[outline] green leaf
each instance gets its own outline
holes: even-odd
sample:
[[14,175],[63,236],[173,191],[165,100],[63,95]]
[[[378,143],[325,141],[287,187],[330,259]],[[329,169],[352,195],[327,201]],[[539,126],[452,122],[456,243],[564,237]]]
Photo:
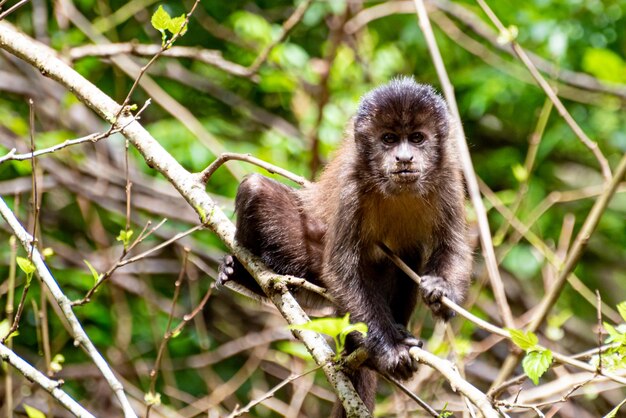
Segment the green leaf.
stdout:
[[171,19],[170,21],[167,29],[174,35],[179,33],[180,31],[180,36],[182,36],[186,33],[187,29],[187,25],[185,23],[186,19],[186,15],[183,13],[182,15]]
[[19,335],[19,333],[16,329],[14,332],[7,336],[11,328],[11,324],[7,318],[6,318],[0,322],[0,340],[6,339],[9,340],[14,337],[18,335]]
[[342,318],[315,318],[304,324],[296,325],[291,325],[289,329],[314,331],[315,332],[320,333],[334,337],[339,335],[341,332],[343,327],[343,323]]
[[548,370],[552,362],[552,354],[550,350],[545,349],[540,351],[532,351],[526,354],[522,363],[523,369],[526,375],[532,380],[535,385],[537,385],[540,377]]
[[621,83],[626,82],[626,62],[616,53],[608,49],[598,48],[590,48],[585,50],[582,62],[582,68],[587,72],[602,80]]
[[26,404],[22,404],[25,410],[28,417],[29,418],[46,418],[45,414],[39,410]]
[[528,178],[528,173],[525,167],[520,164],[515,164],[512,168],[512,172],[514,176],[519,183],[521,183],[527,180]]
[[350,315],[348,312],[343,318],[319,318],[311,320],[305,324],[297,325],[291,325],[290,329],[308,330],[331,336],[335,340],[337,355],[343,351],[345,344],[345,339],[350,332],[356,331],[366,335],[367,331],[367,325],[363,323],[350,324]]
[[613,409],[606,415],[602,418],[614,418],[621,407],[626,404],[626,399],[625,399],[621,402]]
[[19,267],[22,271],[28,275],[32,275],[36,268],[32,261],[26,258],[22,257],[16,257],[16,260]]
[[94,268],[90,262],[85,259],[84,258],[84,263],[86,264],[90,271],[94,280],[94,284],[96,284],[98,281],[100,276],[96,269]]
[[282,341],[277,343],[277,348],[281,351],[285,353],[308,361],[313,359],[311,355],[303,344],[299,342],[293,341]]
[[618,330],[607,322],[603,322],[603,325],[605,329],[609,335],[605,342],[608,343],[617,342],[621,344],[626,344],[626,334],[623,333]]
[[116,238],[117,241],[121,241],[123,244],[125,249],[128,249],[130,242],[130,240],[132,236],[134,231],[132,230],[120,230],[119,234]]
[[512,340],[517,346],[526,351],[534,348],[538,343],[538,338],[533,332],[529,331],[525,332],[521,330],[507,328]]
[[63,367],[62,365],[65,361],[65,357],[61,354],[56,354],[53,358],[50,364],[50,368],[53,372],[57,373],[61,371]]
[[626,322],[626,301],[623,301],[617,305],[617,309],[623,320]]
[[169,28],[170,23],[172,19],[168,13],[164,9],[161,4],[151,17],[151,23],[154,28],[159,31],[162,32]]

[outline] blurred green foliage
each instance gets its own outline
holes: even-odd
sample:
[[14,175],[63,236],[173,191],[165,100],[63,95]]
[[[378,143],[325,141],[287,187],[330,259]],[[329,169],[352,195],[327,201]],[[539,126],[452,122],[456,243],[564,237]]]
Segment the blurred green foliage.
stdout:
[[[258,79],[238,77],[194,59],[160,57],[149,73],[164,91],[190,111],[227,151],[247,153],[309,178],[314,177],[313,140],[323,161],[333,153],[363,93],[399,74],[411,74],[421,82],[441,87],[414,14],[396,14],[374,20],[353,34],[334,34],[342,20],[354,21],[364,8],[380,7],[384,2],[313,1],[299,24],[271,52],[258,72]],[[456,93],[476,173],[511,208],[526,181],[528,189],[516,212],[521,222],[531,222],[538,207],[557,192],[582,191],[572,199],[554,202],[530,228],[550,247],[558,251],[566,215],[573,215],[573,234],[579,231],[598,193],[586,193],[601,182],[598,163],[553,110],[530,172],[525,171],[525,158],[546,95],[525,77],[521,64],[473,32],[467,23],[448,15],[460,30],[501,61],[491,61],[468,51],[468,42],[457,42],[435,23],[435,33]],[[625,85],[626,81],[626,2],[617,0],[537,0],[521,2],[506,0],[489,2],[504,24],[518,27],[518,43],[553,64],[547,76],[582,129],[596,142],[613,167],[626,151]],[[84,258],[101,274],[119,258],[123,245],[114,239],[125,227],[125,198],[113,193],[125,184],[92,164],[103,161],[123,175],[123,141],[117,136],[97,145],[79,145],[47,157],[81,178],[83,167],[100,177],[101,196],[93,197],[54,174],[57,166],[41,165],[40,172],[56,181],[42,193],[39,244],[56,250],[47,260],[57,281],[71,300],[82,297],[94,281]],[[175,279],[181,267],[182,248],[170,247],[155,256],[155,266],[146,263],[119,272],[119,280],[102,287],[89,304],[75,309],[92,341],[134,386],[147,393],[150,382],[148,375],[166,328]],[[169,358],[157,386],[164,405],[179,409],[186,403],[164,388],[173,387],[195,398],[205,397],[240,370],[249,358],[241,353],[205,367],[187,367],[186,360],[248,333],[263,330],[266,323],[283,324],[260,306],[225,291],[212,295],[203,316],[168,343]],[[216,2],[203,0],[189,22],[188,31],[175,45],[217,50],[225,59],[244,66],[252,64],[260,51],[278,38],[295,2],[282,0]],[[0,143],[3,154],[19,143],[21,152],[28,150],[28,95],[36,93],[38,149],[108,128],[99,121],[84,132],[70,116],[80,105],[70,91],[50,94],[38,83],[34,92],[6,87],[0,82]],[[575,272],[591,293],[598,289],[603,301],[613,307],[626,297],[626,196],[623,186],[602,218]],[[109,41],[161,45],[161,34],[150,26],[150,17],[161,6],[173,17],[189,12],[193,1],[79,0],[72,2],[91,27]],[[515,315],[524,313],[538,302],[555,274],[546,257],[509,227],[495,251],[509,250],[500,264]],[[177,117],[154,101],[141,116],[141,124],[188,170],[200,171],[217,157]],[[559,351],[579,351],[595,346],[596,306],[567,285],[550,319]],[[178,303],[175,323],[196,305],[214,279],[216,263],[225,248],[209,231],[201,231],[191,236],[192,254],[209,267],[192,266]],[[59,2],[38,1],[36,6],[47,18],[42,39],[65,57],[74,48],[95,42],[60,10]],[[106,58],[84,57],[72,63],[79,73],[120,103],[134,82]],[[14,346],[28,361],[41,363],[42,347],[37,311],[42,306],[39,282],[32,286]],[[76,376],[87,361],[47,302],[52,354],[63,353],[66,360],[59,375]],[[162,179],[131,149],[131,163],[146,181],[132,188],[142,199],[151,197],[149,185],[164,208],[183,201],[172,195],[161,195]],[[238,180],[222,167],[210,181],[207,189],[230,214]],[[12,180],[23,179],[28,185],[32,170],[29,161],[0,163],[0,183],[5,198],[15,205]],[[557,76],[565,70],[593,76],[610,88],[621,89],[622,97],[570,86]],[[263,370],[246,380],[223,405],[227,409],[249,401],[252,386],[267,389],[280,380],[278,375],[259,377]],[[283,342],[271,346],[275,362],[285,369],[305,364],[299,347]],[[106,410],[107,403],[95,398],[96,391],[71,376],[63,388],[96,410]],[[157,223],[164,215],[153,201],[134,207],[132,229],[137,235],[148,218]],[[223,90],[210,91],[167,75],[168,66],[179,65]],[[31,36],[36,32],[31,3],[6,19]],[[474,312],[487,318],[494,313],[490,289],[477,286]],[[163,230],[168,238],[192,225],[179,206],[172,206],[174,217]],[[0,275],[7,278],[12,258],[7,227],[3,224]],[[16,212],[24,224],[32,226],[30,191],[22,188]],[[6,55],[1,55],[0,71],[42,82]],[[430,337],[433,324],[420,309],[415,329]],[[475,1],[454,1],[488,25]],[[492,232],[500,229],[506,220],[488,204]],[[476,339],[472,324],[459,324],[461,341]],[[149,95],[139,88],[131,98],[140,108]],[[304,405],[323,416],[329,404],[314,407],[315,398]],[[476,282],[483,283],[484,269],[477,254]],[[15,304],[21,295],[25,278],[18,273]],[[238,162],[229,162],[245,172],[264,171]],[[4,308],[9,290],[6,285],[0,288],[0,307]],[[140,248],[144,250],[166,239],[151,237]],[[262,407],[253,410],[254,416],[276,416]],[[243,100],[236,107],[228,103],[228,94]],[[589,410],[607,413],[601,401]],[[272,115],[253,116],[259,108]],[[41,111],[48,105],[53,116]],[[133,57],[143,65],[148,59]],[[285,393],[277,398],[289,402]]]

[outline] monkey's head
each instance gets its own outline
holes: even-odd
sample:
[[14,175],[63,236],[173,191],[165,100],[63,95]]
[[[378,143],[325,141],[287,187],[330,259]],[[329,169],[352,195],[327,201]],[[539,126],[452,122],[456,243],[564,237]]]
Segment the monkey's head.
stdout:
[[434,190],[440,176],[439,168],[445,151],[444,147],[449,135],[449,116],[446,104],[431,86],[416,83],[411,77],[399,77],[371,91],[362,98],[354,122],[354,133],[357,149],[358,169],[362,171],[361,175],[374,187],[384,194],[414,193],[425,195]]

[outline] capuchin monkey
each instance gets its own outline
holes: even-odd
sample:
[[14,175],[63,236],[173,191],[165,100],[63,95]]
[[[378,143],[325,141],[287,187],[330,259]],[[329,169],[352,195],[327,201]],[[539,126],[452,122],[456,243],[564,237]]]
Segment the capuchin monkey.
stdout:
[[[401,379],[409,379],[418,367],[409,353],[410,347],[422,345],[406,328],[419,296],[437,318],[448,320],[454,314],[440,302],[444,295],[458,304],[462,301],[470,282],[471,252],[468,244],[464,211],[464,187],[453,140],[453,125],[445,102],[430,86],[419,84],[409,77],[401,77],[375,89],[363,96],[342,145],[317,182],[300,189],[294,189],[257,174],[246,177],[239,187],[236,199],[237,227],[236,240],[265,262],[276,273],[301,277],[326,288],[337,305],[338,315],[350,312],[352,322],[365,322],[369,328],[366,338],[351,333],[347,351],[363,346],[369,353],[367,363],[349,376],[367,407],[373,410],[376,387],[376,371]],[[234,281],[261,295],[263,291],[237,259],[227,255],[219,271],[219,283]],[[380,248],[383,243],[422,276],[419,287],[392,263]],[[337,402],[333,412],[334,417],[346,416],[342,406]]]

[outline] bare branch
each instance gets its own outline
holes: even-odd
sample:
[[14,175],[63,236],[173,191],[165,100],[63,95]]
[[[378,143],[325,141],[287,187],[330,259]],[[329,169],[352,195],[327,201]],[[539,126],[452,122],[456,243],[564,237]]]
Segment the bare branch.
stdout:
[[[66,297],[49,271],[40,254],[36,247],[32,251],[32,261],[36,268],[37,274],[47,287],[61,308],[71,327],[76,343],[82,346],[94,363],[98,368],[117,397],[122,407],[125,418],[137,418],[125,394],[122,386],[105,360],[97,350],[83,329],[80,323],[72,310],[70,300]],[[30,247],[33,239],[22,226],[1,197],[0,200],[0,214],[9,225],[22,245],[26,250]],[[0,38],[2,39],[2,31],[4,23],[0,22]],[[0,45],[3,45],[0,39]]]
[[53,397],[65,408],[75,416],[81,418],[96,418],[91,413],[86,410],[65,392],[60,387],[62,382],[58,381],[54,381],[50,379],[29,364],[3,344],[0,344],[0,358],[8,363],[31,381],[36,383]]
[[450,81],[432,30],[423,0],[415,0],[415,5],[417,10],[420,27],[424,35],[447,101],[449,108],[454,119],[457,131],[455,138],[458,152],[459,152],[463,170],[472,203],[474,207],[479,227],[483,254],[499,312],[503,322],[508,327],[514,327],[512,314],[507,300],[494,251],[488,222],[485,209],[480,194],[479,188],[464,133],[453,87]]
[[[77,98],[86,104],[103,118],[116,126],[124,126],[123,133],[136,148],[150,166],[156,169],[170,181],[194,209],[205,224],[216,233],[255,278],[289,324],[303,324],[308,321],[308,317],[278,275],[269,272],[259,258],[234,243],[234,226],[212,199],[205,193],[204,187],[195,176],[183,168],[136,120],[126,125],[133,118],[126,113],[121,113],[119,118],[114,118],[121,106],[56,57],[54,53],[41,44],[16,31],[7,22],[0,22],[0,47],[28,62],[45,74],[73,91]],[[346,375],[336,369],[332,361],[334,354],[322,336],[310,331],[295,331],[294,333],[302,340],[317,363],[322,369],[341,400],[348,415],[367,417],[371,415],[356,393],[352,384]],[[60,292],[60,297],[67,298]]]
[[[161,46],[152,44],[140,44],[132,43],[120,43],[88,45],[72,48],[69,53],[69,56],[72,61],[91,56],[96,57],[111,57],[116,55],[127,54],[141,56],[154,56],[160,53],[164,57],[193,59],[207,64],[213,66],[233,75],[246,77],[250,76],[247,68],[223,58],[221,52],[217,50],[209,50],[195,47],[179,46],[173,46],[163,52]],[[251,76],[252,81],[258,81],[258,77]]]

